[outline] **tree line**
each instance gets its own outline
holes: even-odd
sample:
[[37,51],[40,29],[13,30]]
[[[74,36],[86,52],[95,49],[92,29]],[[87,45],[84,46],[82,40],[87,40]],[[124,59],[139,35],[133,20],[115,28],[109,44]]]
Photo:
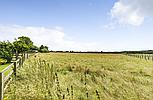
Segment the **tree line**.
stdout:
[[42,45],[39,47],[37,47],[37,46],[33,44],[33,42],[30,38],[25,36],[20,36],[22,37],[19,37],[12,42],[12,43],[8,41],[0,41],[0,64],[8,63],[11,62],[11,61],[13,57],[13,55],[16,55],[17,58],[21,52],[22,54],[28,52],[38,52],[36,51],[41,52],[49,52],[48,47],[43,45]]
[[139,51],[124,51],[121,53],[132,54],[153,54],[153,50],[143,50]]

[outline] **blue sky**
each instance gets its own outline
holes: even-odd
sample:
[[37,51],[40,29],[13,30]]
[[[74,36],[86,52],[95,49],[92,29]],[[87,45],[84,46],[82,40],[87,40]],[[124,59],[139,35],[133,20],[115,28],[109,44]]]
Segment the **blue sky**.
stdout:
[[35,43],[37,45],[43,44],[48,45],[51,50],[79,50],[88,51],[92,50],[97,51],[110,51],[133,50],[138,50],[153,49],[153,47],[151,44],[153,41],[153,32],[152,25],[153,21],[151,8],[153,3],[151,0],[145,1],[147,0],[133,0],[135,1],[129,0],[0,0],[0,41],[7,40],[13,41],[15,37],[21,36],[22,35],[29,36]]

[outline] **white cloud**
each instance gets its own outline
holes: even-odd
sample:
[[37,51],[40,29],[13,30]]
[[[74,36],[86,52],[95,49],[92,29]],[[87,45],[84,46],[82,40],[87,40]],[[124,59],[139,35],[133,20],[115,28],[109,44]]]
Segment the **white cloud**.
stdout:
[[128,24],[132,25],[137,26],[141,25],[146,17],[153,15],[153,5],[152,7],[153,3],[153,0],[118,0],[114,5],[112,9],[111,10],[111,14],[112,18],[114,18],[119,22],[117,23],[124,24]]
[[57,26],[54,28],[38,27],[32,26],[28,26],[12,25],[0,25],[0,41],[6,40],[13,41],[14,41],[14,39],[20,36],[27,36],[31,38],[33,42],[37,45],[41,45],[41,44],[49,46],[51,50],[84,50],[82,51],[90,50],[94,50],[95,48],[96,43],[85,43],[69,40],[65,39],[66,37],[62,27]]
[[107,24],[101,27],[107,30],[111,30],[115,29],[116,22],[115,24],[115,22],[110,22],[112,23]]

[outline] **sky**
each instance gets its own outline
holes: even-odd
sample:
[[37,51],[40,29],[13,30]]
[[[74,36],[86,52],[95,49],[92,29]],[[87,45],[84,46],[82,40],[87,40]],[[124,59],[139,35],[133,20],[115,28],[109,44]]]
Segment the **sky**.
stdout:
[[0,41],[8,40],[12,42],[16,38],[20,36],[27,36],[31,38],[35,45],[39,46],[42,44],[48,46],[50,50],[64,50],[87,51],[113,51],[136,50],[149,50],[153,49],[153,27],[152,29],[153,23],[153,10],[152,12],[153,6],[153,0],[0,0]]

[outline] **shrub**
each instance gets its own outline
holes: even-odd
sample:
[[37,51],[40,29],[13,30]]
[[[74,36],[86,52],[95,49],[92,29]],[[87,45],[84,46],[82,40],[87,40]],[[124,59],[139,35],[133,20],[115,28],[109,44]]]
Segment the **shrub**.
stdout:
[[6,59],[0,58],[0,65],[3,65],[7,63],[7,60]]
[[50,52],[49,51],[47,46],[41,45],[39,49],[39,52],[44,53]]
[[49,52],[45,47],[44,49],[40,49],[39,52],[45,53]]

